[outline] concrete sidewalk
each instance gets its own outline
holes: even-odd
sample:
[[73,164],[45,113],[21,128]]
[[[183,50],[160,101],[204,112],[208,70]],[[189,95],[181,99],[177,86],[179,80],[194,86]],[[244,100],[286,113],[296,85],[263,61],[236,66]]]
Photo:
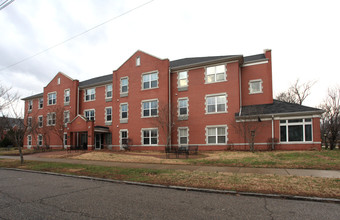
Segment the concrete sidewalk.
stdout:
[[[340,171],[332,170],[325,170],[303,169],[294,169],[272,168],[256,168],[234,167],[203,166],[187,165],[156,164],[136,163],[119,162],[103,161],[78,160],[74,159],[56,158],[48,158],[38,157],[34,155],[24,155],[24,160],[34,161],[53,162],[93,165],[108,166],[120,167],[129,168],[136,168],[159,169],[182,170],[196,171],[215,172],[225,172],[238,174],[242,173],[265,174],[273,174],[286,176],[290,175],[293,176],[307,176],[329,178],[340,178]],[[0,156],[0,159],[21,159],[17,156]]]

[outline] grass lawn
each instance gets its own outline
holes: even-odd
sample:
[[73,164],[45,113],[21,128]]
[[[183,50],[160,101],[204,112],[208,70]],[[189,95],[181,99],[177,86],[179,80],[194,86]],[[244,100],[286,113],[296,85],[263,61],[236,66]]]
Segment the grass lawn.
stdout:
[[88,165],[74,164],[27,161],[22,166],[17,160],[0,160],[0,167],[6,167],[62,173],[85,176],[100,177],[100,178],[124,180],[141,182],[158,184],[205,188],[213,189],[232,190],[246,192],[271,193],[278,194],[308,196],[313,196],[329,198],[340,198],[340,179],[309,177],[286,176],[255,174],[234,174],[215,172],[189,171],[128,168],[108,167]]
[[[4,148],[0,148],[0,156],[19,156],[19,150],[16,148],[9,148],[11,149]],[[37,149],[22,149],[23,155],[27,155],[37,153],[39,153],[47,151],[51,151],[53,150]]]

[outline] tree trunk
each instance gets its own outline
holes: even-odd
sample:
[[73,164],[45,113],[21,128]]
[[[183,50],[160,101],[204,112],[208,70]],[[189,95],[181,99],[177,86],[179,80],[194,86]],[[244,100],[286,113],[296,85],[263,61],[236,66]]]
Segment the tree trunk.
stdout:
[[22,152],[22,148],[19,144],[18,149],[19,147],[19,152],[21,164],[25,163],[24,162],[23,153]]

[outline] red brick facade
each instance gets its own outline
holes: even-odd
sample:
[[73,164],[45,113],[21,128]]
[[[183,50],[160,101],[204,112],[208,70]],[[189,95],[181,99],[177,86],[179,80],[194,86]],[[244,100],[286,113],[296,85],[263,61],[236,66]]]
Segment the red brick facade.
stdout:
[[[160,59],[138,50],[111,75],[95,78],[82,82],[74,80],[59,72],[44,89],[43,93],[25,98],[26,122],[31,119],[32,128],[24,140],[25,148],[43,144],[53,147],[64,147],[77,146],[100,149],[107,148],[119,151],[126,142],[132,150],[163,150],[166,145],[177,146],[198,145],[200,150],[249,150],[252,141],[256,150],[267,150],[272,148],[280,150],[304,150],[321,148],[320,127],[320,110],[307,107],[290,106],[286,109],[276,107],[289,105],[273,100],[271,51],[267,50],[262,54],[247,57],[233,56],[198,58],[191,58],[171,62],[167,59]],[[64,136],[60,138],[61,133],[48,131],[53,127],[48,119],[48,114],[58,111],[69,112],[68,122],[61,129]],[[43,127],[35,127],[39,116],[43,116]],[[56,114],[55,124],[63,120],[61,114]],[[69,102],[65,102],[66,90],[69,90]],[[43,108],[38,108],[40,98],[43,98]],[[56,100],[51,99],[48,94],[56,94]],[[29,103],[33,100],[33,108],[29,112]]]

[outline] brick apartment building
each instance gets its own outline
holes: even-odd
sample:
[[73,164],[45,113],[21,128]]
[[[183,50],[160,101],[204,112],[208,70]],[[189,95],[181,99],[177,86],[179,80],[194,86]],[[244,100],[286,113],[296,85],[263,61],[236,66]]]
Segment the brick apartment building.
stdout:
[[122,145],[127,143],[131,149],[144,150],[164,150],[164,146],[198,145],[200,150],[249,150],[249,142],[254,142],[255,149],[300,150],[321,149],[320,124],[321,110],[304,106],[273,100],[271,50],[265,50],[264,53],[250,56],[239,55],[189,58],[171,61],[153,56],[139,50],[111,74],[94,78],[80,82],[60,72],[44,88],[43,93],[24,98],[25,104],[25,121],[30,127],[23,144],[26,148],[45,145],[55,148],[81,146],[90,149],[102,149],[106,148],[116,150],[122,149]]

